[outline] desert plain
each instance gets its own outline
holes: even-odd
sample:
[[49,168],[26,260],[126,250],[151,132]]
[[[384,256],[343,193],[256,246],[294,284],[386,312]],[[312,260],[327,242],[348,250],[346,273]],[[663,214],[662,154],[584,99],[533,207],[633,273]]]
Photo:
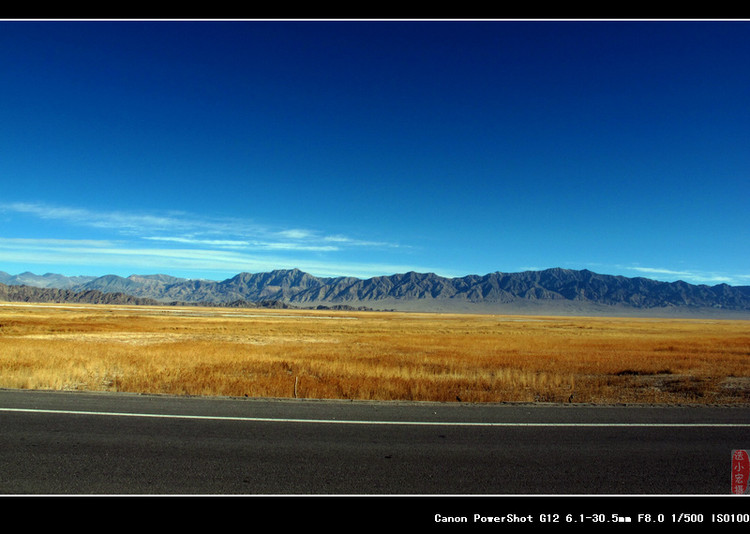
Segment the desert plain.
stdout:
[[4,303],[0,307],[0,388],[121,392],[174,395],[480,403],[497,402],[704,404],[744,404],[750,402],[750,320],[613,317],[582,317],[278,309]]

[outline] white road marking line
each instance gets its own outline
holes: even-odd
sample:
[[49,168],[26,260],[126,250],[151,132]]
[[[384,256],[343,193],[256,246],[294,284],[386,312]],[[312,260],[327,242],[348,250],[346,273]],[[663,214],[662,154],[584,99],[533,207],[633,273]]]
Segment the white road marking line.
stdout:
[[305,423],[328,424],[394,425],[415,426],[468,426],[491,427],[667,427],[671,428],[682,427],[704,427],[717,428],[750,427],[750,423],[568,423],[560,422],[556,423],[534,422],[467,422],[435,421],[385,421],[318,419],[264,418],[260,417],[214,416],[113,412],[56,410],[9,408],[0,408],[0,412],[14,412],[104,416],[181,419],[229,421],[264,422]]

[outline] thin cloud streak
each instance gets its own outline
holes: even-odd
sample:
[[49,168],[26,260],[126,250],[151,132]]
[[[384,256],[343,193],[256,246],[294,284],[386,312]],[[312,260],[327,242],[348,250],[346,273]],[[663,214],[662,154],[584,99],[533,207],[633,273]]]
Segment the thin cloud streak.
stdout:
[[106,240],[86,240],[43,238],[0,238],[0,245],[32,248],[33,247],[44,248],[60,246],[78,246],[101,247],[113,246],[113,242]]
[[412,248],[410,247],[391,243],[360,240],[356,240],[345,236],[336,235],[334,236],[327,236],[323,238],[325,241],[339,243],[347,245],[365,247],[374,247],[397,248]]
[[319,252],[334,252],[340,250],[340,247],[328,246],[302,245],[301,244],[280,242],[276,243],[262,242],[256,242],[237,240],[219,240],[197,239],[181,237],[162,237],[150,236],[142,238],[153,241],[170,242],[206,246],[213,246],[222,248],[239,249],[280,250],[314,251]]
[[621,268],[638,272],[650,276],[656,276],[662,279],[666,278],[672,281],[681,280],[696,284],[700,284],[713,285],[725,283],[731,285],[742,285],[750,281],[750,275],[738,274],[716,273],[710,273],[699,271],[677,270],[662,268],[631,266],[626,266]]
[[[197,216],[182,212],[169,212],[164,215],[130,213],[118,211],[108,212],[98,212],[86,209],[55,206],[49,206],[44,204],[16,202],[0,204],[0,211],[27,215],[44,220],[54,220],[73,225],[114,231],[124,236],[146,240],[226,247],[247,247],[268,250],[288,250],[326,252],[336,252],[347,246],[382,248],[399,248],[398,244],[360,240],[341,235],[321,236],[319,231],[297,228],[277,230],[271,227],[233,218],[222,219]],[[221,239],[212,239],[212,236],[221,236]]]
[[368,277],[420,269],[415,266],[352,260],[346,254],[347,250],[369,248],[374,251],[399,245],[361,240],[338,234],[330,235],[314,230],[299,228],[278,229],[235,218],[212,218],[181,212],[167,212],[158,215],[118,211],[110,212],[33,203],[16,202],[0,204],[0,211],[5,217],[22,216],[56,223],[56,230],[68,233],[76,228],[111,232],[111,239],[60,239],[44,236],[34,239],[15,237],[0,238],[0,255],[4,262],[28,266],[86,266],[86,275],[97,275],[99,269],[113,269],[126,276],[136,271],[163,272],[170,274],[174,271],[197,273],[206,272],[234,274],[245,271],[254,272],[296,267],[320,276],[345,276]]
[[119,212],[96,212],[85,209],[55,206],[51,206],[43,204],[17,202],[0,205],[1,210],[34,216],[40,219],[61,221],[71,224],[97,228],[118,230],[122,232],[133,231],[140,231],[146,229],[169,229],[173,230],[186,229],[193,226],[190,222],[173,217],[136,214]]
[[315,275],[328,277],[351,276],[359,278],[368,278],[386,273],[392,274],[412,270],[429,270],[411,265],[395,265],[351,262],[330,262],[314,259],[261,256],[226,250],[191,248],[132,248],[112,242],[87,240],[11,239],[0,239],[3,261],[28,265],[62,265],[116,267],[120,271],[126,264],[128,269],[147,270],[152,273],[160,273],[178,270],[182,271],[224,273],[231,276],[240,272],[259,272],[294,266]]

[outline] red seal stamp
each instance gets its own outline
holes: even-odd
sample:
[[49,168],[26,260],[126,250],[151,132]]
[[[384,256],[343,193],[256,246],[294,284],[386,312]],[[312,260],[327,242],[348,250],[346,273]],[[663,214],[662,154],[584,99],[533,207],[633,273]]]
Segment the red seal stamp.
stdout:
[[733,494],[748,494],[748,483],[750,475],[750,457],[747,450],[732,450],[732,477],[731,486]]

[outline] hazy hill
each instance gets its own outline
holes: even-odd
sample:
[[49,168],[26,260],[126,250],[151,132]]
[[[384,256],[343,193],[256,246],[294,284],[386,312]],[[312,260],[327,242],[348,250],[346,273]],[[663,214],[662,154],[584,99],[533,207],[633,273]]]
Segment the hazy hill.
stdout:
[[52,284],[78,292],[120,293],[161,302],[209,303],[224,304],[274,302],[279,305],[390,309],[422,311],[458,311],[598,314],[656,312],[665,314],[720,312],[736,312],[750,315],[750,287],[721,284],[713,286],[689,284],[681,281],[670,283],[648,279],[598,274],[589,270],[553,269],[515,273],[498,272],[454,278],[441,277],[433,273],[410,272],[364,279],[349,277],[319,278],[297,269],[272,271],[265,273],[242,273],[222,281],[196,280],[157,275],[120,277],[111,275],[95,278],[77,277],[76,281],[48,274],[38,278],[24,272],[25,279]]
[[47,287],[61,289],[79,286],[97,278],[93,276],[83,276],[67,277],[63,275],[51,273],[47,273],[43,275],[37,275],[30,272],[26,272],[16,275],[11,275],[0,270],[0,283],[8,285],[25,285],[35,287]]

